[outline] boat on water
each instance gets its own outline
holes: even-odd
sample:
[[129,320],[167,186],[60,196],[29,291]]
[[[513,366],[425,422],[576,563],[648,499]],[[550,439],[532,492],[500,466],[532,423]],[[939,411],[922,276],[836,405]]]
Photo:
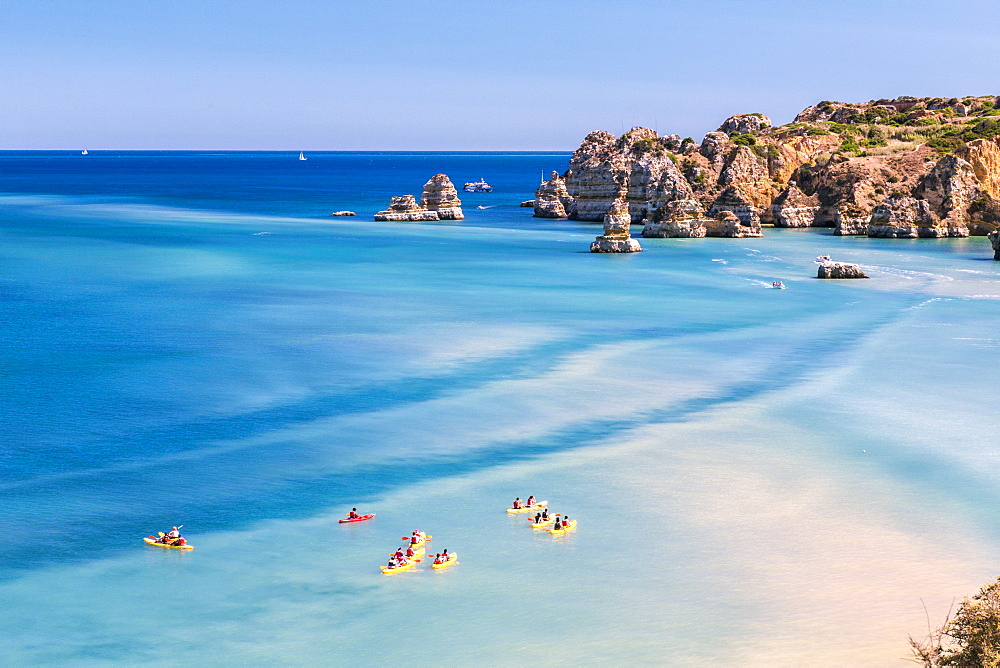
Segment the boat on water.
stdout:
[[771,287],[774,289],[784,289],[787,287],[780,281],[773,281]]
[[494,188],[481,177],[480,181],[474,182],[466,182],[463,188],[465,192],[491,192]]
[[185,542],[187,541],[183,539],[178,539],[174,540],[166,539],[164,534],[160,532],[158,537],[150,535],[142,538],[146,544],[159,547],[186,550],[191,550],[195,548]]
[[454,565],[458,560],[457,553],[452,553],[448,555],[446,560],[438,562],[437,559],[431,566],[432,569],[439,570]]
[[88,155],[89,153],[87,149],[83,149],[85,150],[82,150],[81,155]]
[[299,158],[298,158],[300,161],[304,161],[308,159],[304,156],[304,152],[300,151]]
[[830,256],[828,255],[826,255],[816,256],[815,261],[817,263],[821,263],[828,262],[832,261]]
[[529,506],[525,505],[518,508],[507,508],[506,512],[514,514],[515,513],[523,513],[535,510],[535,511],[539,511],[546,507],[547,507],[547,501],[541,501]]
[[577,520],[570,520],[565,524],[561,525],[561,527],[557,529],[555,528],[549,529],[548,532],[553,535],[562,535],[566,533],[575,529],[577,524]]
[[377,514],[373,512],[352,518],[343,518],[338,520],[339,523],[352,523],[365,521],[371,519]]

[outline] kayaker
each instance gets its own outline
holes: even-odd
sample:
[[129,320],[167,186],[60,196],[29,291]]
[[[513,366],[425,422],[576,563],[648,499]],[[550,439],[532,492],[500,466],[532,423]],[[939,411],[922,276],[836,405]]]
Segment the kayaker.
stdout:
[[410,538],[410,545],[417,545],[422,539],[421,533],[418,531],[414,531]]
[[519,497],[518,497],[513,501],[512,508],[515,509],[520,509],[522,503]]
[[435,557],[435,558],[433,562],[434,564],[438,564],[442,563],[441,558],[441,554],[436,552]]
[[526,502],[526,506],[529,507],[535,505],[535,497],[532,495],[527,498]]
[[548,520],[549,516],[547,507],[542,510],[541,516],[541,520]]
[[404,554],[401,548],[394,553],[394,558],[398,561],[403,559],[404,558]]
[[356,519],[360,516],[359,515],[356,508],[352,508],[352,509],[348,514],[348,518],[351,519]]
[[178,526],[173,526],[171,530],[167,535],[168,538],[175,540],[181,537]]
[[562,522],[561,518],[557,516],[555,522],[553,526],[553,530],[557,530],[561,529],[563,525]]
[[532,522],[536,524],[540,522],[542,517],[542,513],[541,512],[537,512],[534,517]]
[[409,546],[408,546],[405,553],[405,557],[407,558],[411,558],[415,556],[415,552],[412,545],[411,545]]

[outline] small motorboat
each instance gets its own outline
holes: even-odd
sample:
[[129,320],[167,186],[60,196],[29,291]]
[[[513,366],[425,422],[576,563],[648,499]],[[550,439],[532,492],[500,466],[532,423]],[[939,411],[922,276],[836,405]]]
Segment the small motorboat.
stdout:
[[831,256],[827,255],[816,256],[815,261],[817,263],[831,262]]
[[476,182],[466,182],[463,188],[465,192],[492,192],[493,187],[483,179]]
[[786,286],[780,281],[773,281],[771,287],[774,289],[786,289]]

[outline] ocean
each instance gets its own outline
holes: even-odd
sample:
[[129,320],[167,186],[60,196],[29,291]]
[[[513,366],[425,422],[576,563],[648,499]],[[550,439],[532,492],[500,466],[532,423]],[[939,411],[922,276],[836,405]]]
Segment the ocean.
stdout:
[[[0,152],[0,566],[0,664],[9,665],[197,664],[202,665],[892,665],[908,655],[907,639],[942,621],[953,603],[1000,575],[1000,420],[993,404],[1000,363],[1000,268],[986,239],[900,240],[833,237],[830,229],[769,230],[759,239],[641,239],[643,254],[589,254],[600,224],[534,218],[519,202],[531,198],[541,175],[568,167],[566,153],[333,153],[263,152],[7,152]],[[376,223],[372,214],[441,171],[460,183],[486,178],[493,193],[460,193],[467,219],[436,223]],[[378,568],[415,528],[430,533],[432,549],[459,553],[458,565],[383,576]],[[555,538],[503,509],[530,494],[580,522],[574,532]],[[813,258],[825,254],[864,266],[872,280],[817,281]],[[147,547],[140,538],[180,523],[194,551]],[[364,524],[337,523],[351,507],[378,515]],[[344,208],[358,217],[329,217]]]

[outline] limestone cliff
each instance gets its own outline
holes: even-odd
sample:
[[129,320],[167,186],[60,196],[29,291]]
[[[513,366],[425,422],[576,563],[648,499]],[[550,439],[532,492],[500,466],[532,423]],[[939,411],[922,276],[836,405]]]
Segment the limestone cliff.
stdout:
[[436,211],[430,211],[417,204],[415,197],[411,194],[400,196],[392,196],[390,206],[387,210],[380,211],[374,215],[375,221],[404,222],[437,221],[441,218]]
[[436,174],[424,184],[421,200],[421,206],[429,211],[436,211],[440,220],[464,220],[464,215],[461,208],[461,202],[458,197],[456,189],[446,174]]
[[549,180],[542,182],[536,192],[536,197],[533,202],[534,216],[542,218],[567,218],[567,208],[573,201],[566,188],[565,182],[558,173],[553,171]]
[[554,178],[542,184],[536,199],[536,215],[600,222],[616,202],[623,202],[633,223],[645,223],[644,236],[760,235],[762,223],[785,227],[834,226],[836,234],[899,238],[985,235],[1000,227],[1000,98],[990,97],[959,98],[902,98],[856,103],[822,102],[801,112],[793,123],[775,127],[764,114],[740,114],[729,118],[699,143],[636,126],[619,138],[605,131],[591,132],[573,155],[561,183]]
[[631,217],[629,213],[628,205],[622,198],[613,202],[609,210],[604,216],[604,234],[591,243],[590,251],[596,253],[623,253],[638,252],[642,250],[637,240],[630,238]]

